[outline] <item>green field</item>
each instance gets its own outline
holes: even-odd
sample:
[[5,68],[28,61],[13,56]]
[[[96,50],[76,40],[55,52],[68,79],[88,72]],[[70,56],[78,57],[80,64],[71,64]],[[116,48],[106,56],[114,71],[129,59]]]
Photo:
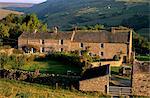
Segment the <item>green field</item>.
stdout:
[[17,15],[24,14],[22,12],[12,11],[10,10],[0,9],[0,20],[8,15],[12,13],[13,14],[19,14]]
[[150,56],[136,56],[136,59],[140,61],[150,61]]
[[105,97],[100,97],[103,96],[97,93],[84,93],[77,91],[72,91],[61,89],[52,89],[48,86],[41,85],[28,83],[24,82],[21,82],[12,80],[0,79],[0,96],[1,96],[0,98],[7,98],[5,97],[14,98],[107,98]]
[[47,60],[45,61],[32,61],[26,64],[21,67],[22,70],[31,71],[36,71],[34,70],[39,69],[41,73],[47,73],[62,74],[66,74],[67,72],[67,70],[71,70],[71,71],[76,73],[80,73],[81,69],[79,67],[71,66],[61,63],[61,60],[60,62],[58,61],[51,60]]

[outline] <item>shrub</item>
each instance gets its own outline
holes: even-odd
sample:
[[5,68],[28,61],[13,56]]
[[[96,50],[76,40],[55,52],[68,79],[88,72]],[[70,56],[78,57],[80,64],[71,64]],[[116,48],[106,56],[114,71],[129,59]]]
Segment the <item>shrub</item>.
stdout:
[[23,54],[23,51],[16,49],[14,49],[13,52],[15,54]]
[[5,53],[0,53],[0,68],[3,69],[4,69],[7,64],[9,60],[8,55]]
[[81,60],[79,56],[74,54],[66,53],[54,52],[56,53],[49,54],[45,57],[48,59],[52,59],[58,61],[62,61],[62,62],[71,66],[77,66],[82,67],[83,63],[82,64]]

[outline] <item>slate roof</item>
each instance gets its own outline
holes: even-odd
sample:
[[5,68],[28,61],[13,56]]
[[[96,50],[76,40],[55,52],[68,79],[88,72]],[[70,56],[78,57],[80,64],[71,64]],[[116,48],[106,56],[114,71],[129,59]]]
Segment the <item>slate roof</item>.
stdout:
[[71,41],[76,42],[81,42],[96,43],[128,43],[129,41],[129,34],[131,33],[127,32],[119,32],[113,33],[109,31],[103,30],[90,30],[92,31],[88,30],[84,30],[78,31],[79,30],[75,31],[75,35],[73,36],[73,32],[58,32],[57,34],[55,33],[28,33],[26,32],[22,33],[22,34],[19,38],[37,39],[62,39],[71,40],[72,35],[73,37],[73,40]]
[[109,69],[110,71],[109,66],[110,66],[108,63],[107,65],[103,65],[103,66],[96,67],[89,69],[86,70],[83,74],[81,80],[84,80],[98,77],[108,75],[109,73]]
[[19,39],[23,38],[34,39],[63,39],[70,40],[72,35],[72,32],[66,32],[64,33],[65,32],[60,32],[56,34],[57,33],[50,33],[52,32],[46,33],[38,33],[40,32],[35,33],[31,33],[23,32],[19,38]]
[[77,42],[89,42],[93,43],[91,42],[97,43],[101,43],[99,42],[106,43],[118,43],[116,42],[123,43],[127,43],[129,38],[129,32],[125,32],[113,33],[105,30],[101,30],[99,31],[77,31],[74,37],[74,41]]

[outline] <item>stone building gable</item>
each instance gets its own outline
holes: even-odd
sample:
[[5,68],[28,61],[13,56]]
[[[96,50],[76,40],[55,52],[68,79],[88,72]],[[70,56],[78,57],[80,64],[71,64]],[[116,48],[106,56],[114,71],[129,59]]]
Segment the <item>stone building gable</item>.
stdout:
[[145,96],[150,96],[150,62],[143,62],[135,61],[133,67],[132,82],[132,90],[134,91],[132,91],[134,95]]

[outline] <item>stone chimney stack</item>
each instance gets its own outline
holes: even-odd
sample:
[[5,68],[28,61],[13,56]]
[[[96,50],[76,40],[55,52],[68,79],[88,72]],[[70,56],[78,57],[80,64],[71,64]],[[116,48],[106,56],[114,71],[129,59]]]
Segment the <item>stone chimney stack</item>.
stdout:
[[58,32],[58,27],[55,26],[53,29],[53,31],[56,35]]
[[117,32],[116,31],[115,27],[111,27],[111,32],[113,33]]

